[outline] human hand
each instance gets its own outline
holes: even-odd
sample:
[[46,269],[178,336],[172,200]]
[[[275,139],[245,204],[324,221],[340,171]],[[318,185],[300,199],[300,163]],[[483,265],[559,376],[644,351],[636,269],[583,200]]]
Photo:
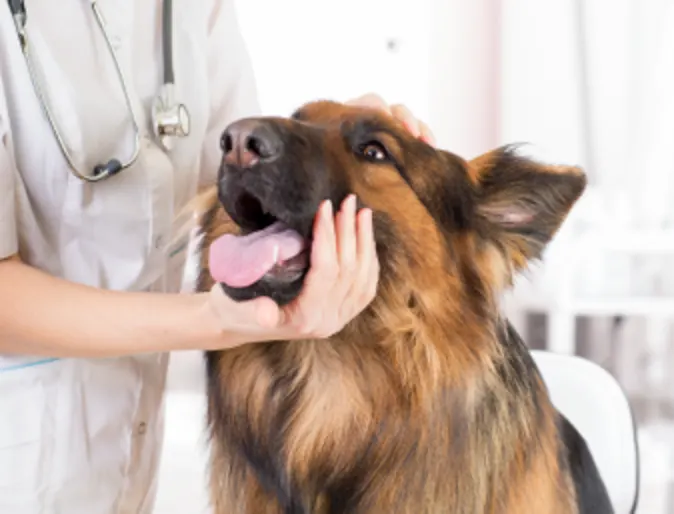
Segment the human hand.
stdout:
[[407,107],[401,104],[394,104],[389,106],[381,97],[373,93],[369,93],[355,99],[346,102],[347,105],[367,107],[378,109],[383,111],[389,114],[403,123],[408,130],[416,137],[418,137],[430,145],[435,145],[436,141],[428,125],[415,117]]
[[379,267],[373,234],[372,211],[365,207],[356,214],[356,198],[351,194],[343,203],[339,212],[333,217],[331,202],[325,201],[320,207],[315,220],[310,266],[302,291],[296,300],[281,308],[272,299],[264,297],[242,302],[235,302],[227,297],[217,283],[211,291],[209,301],[232,345],[281,339],[290,340],[295,339],[326,338],[338,332],[369,305],[376,293],[379,275]]

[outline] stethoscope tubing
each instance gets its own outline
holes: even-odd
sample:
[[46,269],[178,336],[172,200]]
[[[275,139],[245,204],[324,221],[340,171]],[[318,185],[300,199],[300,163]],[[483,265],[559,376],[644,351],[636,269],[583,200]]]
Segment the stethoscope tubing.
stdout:
[[[139,155],[141,146],[140,127],[131,101],[126,78],[107,31],[105,18],[99,8],[97,0],[90,0],[91,8],[98,25],[103,34],[106,45],[114,63],[116,72],[124,94],[125,101],[134,129],[134,147],[130,157],[123,163],[116,159],[111,159],[107,163],[97,165],[94,169],[94,173],[89,175],[80,172],[69,151],[41,86],[44,82],[39,76],[33,56],[32,49],[25,27],[27,16],[24,0],[9,0],[9,5],[17,30],[20,43],[27,65],[29,74],[43,111],[50,125],[61,151],[73,174],[78,178],[87,182],[100,182],[132,166],[136,161]],[[164,87],[173,85],[174,79],[172,37],[172,0],[163,0],[162,28],[163,50]]]

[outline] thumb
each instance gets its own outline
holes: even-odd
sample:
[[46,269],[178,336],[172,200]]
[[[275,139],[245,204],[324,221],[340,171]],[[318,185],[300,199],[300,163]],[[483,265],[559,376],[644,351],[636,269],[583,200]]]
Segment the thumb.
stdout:
[[254,334],[264,336],[267,331],[272,338],[271,331],[279,326],[281,319],[281,313],[276,303],[268,297],[262,297],[245,301],[236,301],[227,296],[217,282],[210,290],[210,303],[221,325],[222,330],[230,332],[241,332],[241,335]]

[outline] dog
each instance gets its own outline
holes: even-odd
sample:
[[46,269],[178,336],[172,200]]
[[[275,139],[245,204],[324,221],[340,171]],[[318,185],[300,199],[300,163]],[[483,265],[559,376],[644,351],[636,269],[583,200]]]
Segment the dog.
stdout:
[[[237,302],[265,295],[284,306],[299,295],[309,266],[312,229],[319,202],[328,198],[337,206],[350,193],[372,210],[380,273],[377,294],[369,306],[340,332],[326,339],[261,343],[206,353],[208,408],[207,424],[211,451],[209,487],[215,514],[602,514],[614,512],[607,492],[585,440],[568,420],[553,407],[540,374],[525,344],[498,308],[499,296],[530,263],[538,259],[587,185],[582,168],[542,164],[520,154],[517,146],[503,146],[469,161],[413,137],[400,123],[381,111],[324,100],[307,103],[289,117],[242,118],[225,129],[221,142],[223,154],[217,186],[206,192],[209,207],[201,222],[202,237],[198,291],[208,291],[217,282]],[[219,257],[227,269],[212,273],[207,252]]]

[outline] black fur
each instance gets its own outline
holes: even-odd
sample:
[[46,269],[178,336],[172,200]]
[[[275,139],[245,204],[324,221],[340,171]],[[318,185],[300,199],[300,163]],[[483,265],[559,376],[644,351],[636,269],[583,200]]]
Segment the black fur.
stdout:
[[[327,172],[318,129],[294,121],[266,118],[257,129],[259,138],[269,146],[277,149],[277,158],[262,160],[251,168],[243,169],[222,161],[219,173],[218,193],[220,202],[234,222],[246,233],[262,229],[276,219],[284,222],[311,243],[315,216],[321,202],[329,198],[333,205],[340,205],[348,193],[347,185],[335,182],[335,175]],[[287,305],[299,295],[306,277],[306,270],[298,277],[290,281],[265,277],[249,287],[235,288],[222,284],[224,292],[236,301],[243,301],[266,295],[280,305]],[[261,215],[260,208],[273,217]]]
[[227,296],[236,301],[246,301],[261,297],[269,297],[280,306],[285,306],[297,298],[303,286],[306,275],[306,270],[300,278],[292,282],[282,282],[271,279],[265,278],[248,287],[242,288],[235,288],[222,283],[220,285]]
[[476,211],[478,222],[475,227],[485,240],[495,241],[497,245],[503,245],[508,241],[516,241],[515,246],[519,247],[528,260],[537,260],[557,229],[560,221],[559,212],[568,212],[586,186],[586,176],[580,173],[576,175],[544,171],[538,163],[517,153],[518,145],[508,145],[495,150],[493,164],[482,173],[476,192]]
[[[218,353],[207,353],[209,392],[216,416],[223,416],[214,425],[215,434],[247,462],[264,488],[279,501],[284,514],[311,514],[314,502],[322,495],[330,507],[330,514],[365,513],[364,495],[373,469],[387,469],[376,453],[376,439],[364,450],[360,459],[336,477],[331,469],[318,469],[313,479],[313,493],[308,499],[289,478],[282,458],[286,427],[304,390],[303,385],[289,387],[299,372],[280,358],[285,345],[257,344],[255,350],[266,358],[270,375],[276,379],[265,400],[268,417],[263,428],[250,426],[247,406],[228,397],[217,374]],[[528,169],[528,162],[504,150],[492,170],[488,170],[477,188],[469,184],[465,163],[451,154],[441,153],[447,165],[444,172],[435,176],[410,174],[403,159],[392,156],[395,166],[443,231],[451,235],[471,228],[491,239],[516,235],[531,244],[531,252],[535,257],[553,233],[555,220],[550,213],[560,211],[553,202],[570,202],[584,182],[581,177],[576,185],[554,175]],[[252,196],[270,213],[310,240],[315,213],[323,199],[330,198],[338,206],[350,190],[347,183],[336,182],[334,177],[348,174],[329,172],[319,127],[302,123],[300,112],[293,120],[270,121],[266,130],[284,150],[275,162],[264,163],[264,169],[240,170],[222,163],[218,198],[232,219],[246,231],[260,229],[259,221],[241,206],[242,195]],[[471,263],[463,262],[458,269],[447,269],[459,273],[468,291],[465,300],[472,302],[472,311],[500,327],[499,343],[504,346],[504,360],[496,364],[499,378],[508,390],[510,402],[532,402],[535,408],[541,401],[537,394],[538,369],[528,350],[510,324],[488,319],[485,287]],[[607,493],[585,441],[564,417],[560,415],[560,438],[564,443],[562,461],[568,463],[578,495],[580,514],[609,514],[613,513]],[[226,293],[238,301],[267,295],[283,306],[300,293],[306,274],[296,281],[279,283],[264,279],[245,289],[234,289],[223,285]],[[404,243],[395,233],[395,227],[385,215],[375,212],[375,232],[383,277],[396,259],[406,259]],[[536,216],[536,224],[510,226],[488,209],[481,214],[478,208],[499,202],[505,191]],[[454,392],[446,390],[444,398],[438,398],[438,421],[446,422],[448,411],[456,414],[452,420],[457,445],[463,444],[464,425]],[[343,142],[355,150],[383,130],[372,121],[342,127]],[[487,394],[479,416],[489,418],[501,399]],[[385,419],[379,430],[397,432],[402,420]],[[550,191],[548,195],[531,195],[528,189],[533,184]],[[397,139],[404,155],[406,146],[421,142]],[[410,155],[437,150],[417,147]],[[400,431],[399,438],[410,438],[411,434]]]
[[614,510],[609,498],[605,485],[600,475],[586,442],[569,420],[560,413],[559,418],[559,423],[560,438],[563,443],[563,461],[566,461],[572,477],[577,496],[579,514],[613,514]]
[[[576,491],[579,514],[614,514],[608,493],[585,440],[564,415],[558,412],[558,424],[559,436],[562,444],[560,460],[570,471]],[[511,324],[507,322],[501,333],[500,341],[507,349],[507,364],[499,366],[498,370],[503,382],[509,385],[509,389],[517,388],[522,389],[514,396],[519,397],[528,392],[534,392],[533,403],[538,406],[539,400],[537,394],[538,389],[535,385],[535,380],[540,377],[540,372],[530,352]]]
[[[373,117],[363,119],[354,124],[344,124],[342,128],[342,136],[356,154],[359,147],[371,141],[376,141],[386,148],[389,160],[439,225],[446,233],[455,233],[470,227],[474,208],[473,202],[475,195],[467,179],[467,172],[463,160],[448,152],[441,152],[411,136],[401,136]],[[413,155],[415,159],[423,158],[436,159],[439,155],[445,164],[443,173],[436,175],[429,174],[426,169],[419,177],[412,172],[416,168],[404,159],[409,155]],[[393,140],[400,151],[395,152],[385,146],[382,140],[382,134]]]
[[266,399],[268,406],[268,412],[273,413],[266,425],[264,433],[255,433],[248,424],[249,414],[245,405],[230,399],[220,385],[220,379],[217,374],[218,352],[206,352],[208,385],[208,389],[218,416],[223,418],[212,424],[217,431],[214,435],[224,441],[242,457],[254,473],[262,487],[279,502],[285,514],[310,514],[301,501],[301,496],[287,475],[283,461],[279,460],[283,453],[284,428],[296,405],[303,388],[292,388],[287,385],[296,378],[298,370],[281,367],[277,359],[278,352],[283,351],[282,346],[274,343],[259,344],[259,350],[266,358],[275,380]]

